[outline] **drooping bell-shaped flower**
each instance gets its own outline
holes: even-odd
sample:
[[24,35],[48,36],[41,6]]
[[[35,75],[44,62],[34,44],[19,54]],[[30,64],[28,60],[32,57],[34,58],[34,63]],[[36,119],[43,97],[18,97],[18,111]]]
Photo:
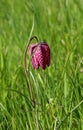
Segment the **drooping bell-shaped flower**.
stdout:
[[42,42],[38,44],[30,44],[28,48],[28,49],[30,56],[30,61],[32,65],[32,66],[34,69],[38,69],[39,67],[43,67],[41,68],[45,69],[47,68],[45,67],[50,65],[50,49],[47,43]]

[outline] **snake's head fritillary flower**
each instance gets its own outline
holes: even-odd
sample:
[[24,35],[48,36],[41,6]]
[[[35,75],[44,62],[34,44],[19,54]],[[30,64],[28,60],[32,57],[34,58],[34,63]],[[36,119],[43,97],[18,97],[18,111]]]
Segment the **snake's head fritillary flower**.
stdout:
[[45,69],[47,68],[45,67],[50,65],[50,49],[47,43],[42,42],[38,44],[33,44],[29,45],[28,49],[30,56],[30,61],[32,65],[32,66],[34,69],[38,69],[39,67],[43,67],[41,68]]

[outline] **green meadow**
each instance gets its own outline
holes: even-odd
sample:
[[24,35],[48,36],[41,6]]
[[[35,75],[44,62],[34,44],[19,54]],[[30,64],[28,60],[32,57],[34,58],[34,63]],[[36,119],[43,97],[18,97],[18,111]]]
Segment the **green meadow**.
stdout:
[[[0,0],[0,130],[83,130],[83,0],[23,0]],[[37,36],[40,42],[43,41],[47,42],[50,48],[51,54],[51,59],[50,66],[43,70],[41,67],[37,70],[33,69],[31,65],[29,56],[27,51],[27,63],[28,77],[29,82],[27,80],[24,70],[23,63],[24,53],[26,45],[31,37],[35,35]],[[29,83],[30,82],[35,102],[35,107],[33,106],[30,95],[29,87]],[[35,38],[32,43],[36,42]]]

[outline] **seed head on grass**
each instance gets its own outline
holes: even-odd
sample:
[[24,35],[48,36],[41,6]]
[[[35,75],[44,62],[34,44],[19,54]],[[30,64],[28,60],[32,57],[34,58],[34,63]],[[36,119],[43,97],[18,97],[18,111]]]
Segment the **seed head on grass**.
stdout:
[[50,49],[47,43],[41,42],[37,44],[33,44],[29,45],[28,49],[30,56],[30,60],[31,64],[34,69],[39,69],[37,68],[42,67],[42,69],[46,69],[47,68],[45,67],[50,65]]

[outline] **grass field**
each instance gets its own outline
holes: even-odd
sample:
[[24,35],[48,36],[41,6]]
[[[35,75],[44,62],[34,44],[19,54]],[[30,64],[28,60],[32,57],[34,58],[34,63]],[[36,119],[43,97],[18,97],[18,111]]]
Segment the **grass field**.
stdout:
[[[42,0],[0,0],[0,130],[83,130],[83,0],[46,0],[48,1]],[[39,69],[35,71],[29,63],[29,58],[27,54],[27,70],[29,67],[29,80],[31,84],[36,105],[34,108],[32,105],[28,85],[24,71],[23,64],[23,58],[25,47],[29,39],[32,35],[36,35],[39,39],[41,41],[45,40],[48,44],[50,48],[51,52],[51,61],[50,66],[46,68],[46,70]],[[35,40],[32,41],[35,42]]]

